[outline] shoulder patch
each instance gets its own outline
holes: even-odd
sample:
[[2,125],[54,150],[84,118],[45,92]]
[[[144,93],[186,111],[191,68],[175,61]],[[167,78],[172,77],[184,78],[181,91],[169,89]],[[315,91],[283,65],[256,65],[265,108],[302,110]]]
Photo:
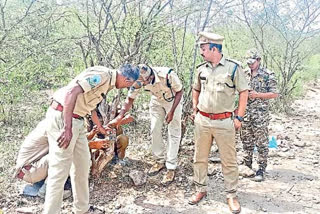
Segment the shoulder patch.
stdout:
[[198,68],[206,64],[208,62],[204,62],[200,64],[195,67]]
[[99,75],[96,75],[86,78],[86,80],[89,84],[91,88],[94,88],[95,87],[101,83],[101,76]]
[[233,59],[226,58],[226,60],[234,63],[240,66],[241,66],[241,62]]

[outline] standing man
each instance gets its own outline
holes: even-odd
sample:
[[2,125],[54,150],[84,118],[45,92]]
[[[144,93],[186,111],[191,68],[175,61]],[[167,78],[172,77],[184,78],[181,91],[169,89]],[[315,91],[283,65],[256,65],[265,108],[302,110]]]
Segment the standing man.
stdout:
[[[92,67],[87,69],[71,81],[67,86],[60,89],[54,93],[52,103],[47,112],[46,117],[46,132],[49,144],[49,151],[48,158],[49,162],[46,194],[44,208],[44,214],[51,214],[60,213],[61,208],[64,183],[70,173],[73,196],[73,212],[76,214],[82,214],[88,211],[89,207],[89,186],[88,182],[90,162],[90,155],[83,117],[92,112],[96,107],[98,103],[102,101],[103,95],[115,87],[118,88],[124,88],[132,85],[139,75],[139,69],[128,64],[122,67],[118,70],[114,70],[99,66]],[[97,126],[102,134],[106,134],[106,130],[101,126]]]
[[[213,140],[216,140],[220,155],[227,197],[227,202],[232,213],[239,213],[241,209],[240,205],[236,197],[238,178],[238,169],[235,144],[235,131],[239,129],[244,116],[248,95],[248,83],[243,72],[237,62],[226,58],[222,53],[222,44],[224,37],[213,33],[205,32],[199,32],[200,54],[206,62],[198,66],[196,71],[192,94],[193,104],[193,112],[192,117],[194,118],[195,130],[194,178],[197,192],[190,199],[189,204],[197,204],[200,200],[206,196],[207,192],[208,179],[207,175],[208,167],[208,158]],[[236,91],[239,91],[239,96],[238,115],[233,117],[233,113],[235,109]]]
[[269,110],[269,100],[278,97],[277,86],[277,82],[274,73],[261,66],[261,57],[256,49],[250,49],[247,53],[247,63],[250,69],[247,73],[247,76],[250,81],[249,99],[248,100],[247,111],[245,115],[243,125],[241,129],[240,134],[245,154],[244,159],[244,164],[250,168],[252,168],[252,162],[254,147],[256,144],[258,152],[258,163],[259,167],[253,180],[259,182],[264,180],[264,174],[267,166],[268,146],[268,127],[270,119]]
[[[131,88],[130,91],[118,117],[112,121],[107,125],[114,125],[118,124],[124,116],[124,115],[131,107],[142,85],[146,91],[150,91],[152,95],[150,103],[151,130],[152,144],[152,152],[156,161],[156,162],[147,173],[151,176],[155,175],[166,166],[167,171],[161,182],[164,185],[168,185],[174,180],[175,174],[175,170],[177,166],[177,159],[181,137],[181,126],[182,104],[183,86],[177,74],[171,69],[167,67],[152,67],[145,65],[140,65],[140,77]],[[162,129],[164,120],[168,125],[168,145],[167,152],[162,136]]]

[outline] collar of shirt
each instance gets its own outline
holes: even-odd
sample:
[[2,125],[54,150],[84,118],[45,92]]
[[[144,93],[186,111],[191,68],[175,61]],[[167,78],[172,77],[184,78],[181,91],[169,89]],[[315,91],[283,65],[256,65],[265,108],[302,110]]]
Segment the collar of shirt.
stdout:
[[151,83],[153,85],[160,82],[160,79],[156,71],[153,69],[154,77],[155,75],[155,80],[153,84]]
[[111,82],[110,82],[112,87],[114,87],[116,82],[117,72],[116,70],[112,70]]
[[259,76],[262,75],[263,71],[263,66],[262,68],[260,64],[257,70],[257,72],[255,76],[253,74],[251,70],[250,74],[251,78],[254,78]]
[[[220,65],[224,66],[225,64],[226,59],[225,58],[223,54],[222,57],[219,62],[218,65],[220,64]],[[211,62],[209,62],[207,63],[208,67],[213,68],[214,68]]]

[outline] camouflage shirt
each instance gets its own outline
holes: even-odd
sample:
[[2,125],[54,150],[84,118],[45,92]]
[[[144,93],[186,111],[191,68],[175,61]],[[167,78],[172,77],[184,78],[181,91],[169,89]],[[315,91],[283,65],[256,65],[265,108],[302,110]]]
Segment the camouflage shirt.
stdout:
[[[270,92],[274,93],[278,93],[277,88],[277,83],[276,79],[275,74],[267,69],[260,66],[257,72],[257,76],[252,76],[251,73],[250,69],[246,72],[249,83],[250,90],[254,90],[258,93],[266,93]],[[260,119],[263,117],[268,120],[269,119],[268,114],[269,116],[269,99],[262,99],[258,98],[252,99],[249,98],[248,100],[245,118],[247,120],[253,120],[258,118]]]

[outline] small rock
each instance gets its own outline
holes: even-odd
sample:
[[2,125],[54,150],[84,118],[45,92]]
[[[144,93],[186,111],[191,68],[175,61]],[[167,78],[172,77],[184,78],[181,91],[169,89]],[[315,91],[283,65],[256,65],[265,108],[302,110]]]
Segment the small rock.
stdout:
[[279,152],[278,155],[279,157],[288,158],[289,158],[290,154],[288,153],[283,152]]
[[295,146],[299,147],[303,147],[307,144],[303,141],[295,141],[294,144]]
[[211,157],[210,159],[209,157],[209,161],[211,161],[213,163],[220,163],[221,161],[222,160],[218,157]]
[[207,175],[210,176],[211,176],[217,173],[218,171],[215,165],[213,164],[209,164],[208,166],[208,170]]
[[255,173],[253,170],[248,167],[243,165],[239,165],[239,175],[245,177],[250,177],[254,175]]
[[121,204],[120,203],[116,203],[115,208],[116,209],[120,209],[121,208]]
[[147,179],[145,173],[141,171],[135,170],[134,170],[129,173],[129,177],[133,180],[135,186],[140,186],[146,183]]
[[35,207],[20,207],[22,208],[17,208],[16,211],[18,213],[31,214],[35,213]]
[[270,147],[268,156],[271,157],[278,157],[279,155],[278,154],[278,150],[273,148],[271,148]]
[[117,178],[117,174],[116,176],[115,172],[111,171],[109,174],[109,177],[112,179]]

